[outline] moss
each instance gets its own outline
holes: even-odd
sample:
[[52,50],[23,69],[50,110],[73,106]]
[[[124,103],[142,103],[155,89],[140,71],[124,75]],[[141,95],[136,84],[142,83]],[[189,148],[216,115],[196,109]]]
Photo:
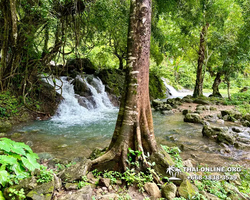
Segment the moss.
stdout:
[[149,88],[150,98],[151,100],[156,99],[161,99],[166,98],[165,92],[166,94],[166,89],[164,84],[160,77],[159,77],[152,72],[150,72],[149,77]]

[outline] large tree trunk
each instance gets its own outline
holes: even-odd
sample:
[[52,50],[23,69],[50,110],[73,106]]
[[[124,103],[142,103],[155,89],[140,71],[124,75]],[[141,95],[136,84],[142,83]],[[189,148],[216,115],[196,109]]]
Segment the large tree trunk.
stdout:
[[128,148],[150,153],[150,155],[157,152],[158,150],[154,134],[152,114],[150,105],[149,94],[149,67],[150,45],[151,23],[151,0],[131,0],[130,17],[130,23],[128,37],[128,56],[126,70],[126,90],[122,99],[114,133],[108,151],[102,156],[92,161],[93,168],[99,168],[98,165],[102,167],[101,169],[110,169],[118,171],[125,171],[128,165],[126,161],[127,160]]
[[204,78],[203,73],[203,69],[205,57],[205,45],[206,41],[205,40],[207,32],[207,30],[209,26],[208,22],[206,25],[204,25],[200,34],[200,43],[198,55],[198,63],[196,77],[196,83],[193,95],[195,97],[202,96],[203,94],[203,82]]
[[212,87],[213,91],[212,96],[217,97],[222,97],[222,96],[219,91],[219,86],[221,82],[221,75],[223,75],[219,72],[217,72],[216,78],[214,80],[213,86]]

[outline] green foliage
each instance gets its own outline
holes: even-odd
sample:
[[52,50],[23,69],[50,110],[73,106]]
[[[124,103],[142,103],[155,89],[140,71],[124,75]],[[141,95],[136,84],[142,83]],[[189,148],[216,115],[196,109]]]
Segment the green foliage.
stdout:
[[40,166],[37,162],[36,159],[40,158],[35,153],[34,154],[30,147],[22,143],[16,142],[6,138],[0,138],[0,149],[2,152],[0,156],[0,187],[4,187],[8,184],[10,184],[17,183],[19,179],[20,180],[29,176],[31,171],[33,171],[40,168]]
[[183,167],[182,158],[181,159],[180,154],[181,150],[177,147],[170,147],[162,145],[161,146],[171,157],[175,163],[175,167],[180,168],[182,168]]
[[17,190],[13,188],[9,188],[9,193],[10,191],[9,197],[10,195],[11,200],[15,200],[16,198],[14,197],[16,197],[20,200],[24,200],[26,198],[25,193],[23,188],[19,190]]
[[103,173],[103,177],[105,178],[109,178],[111,182],[111,184],[116,184],[118,178],[120,180],[122,178],[122,174],[118,172],[114,171],[106,171]]
[[248,113],[250,113],[250,107],[249,102],[250,96],[250,92],[249,90],[245,92],[241,92],[237,93],[231,95],[231,100],[227,99],[226,103],[228,104],[226,105],[236,105],[237,109],[244,115]]
[[88,181],[87,176],[82,176],[82,181],[79,181],[77,186],[78,188],[79,189],[80,189],[85,186],[90,185],[90,183],[88,183],[89,179]]
[[20,105],[16,97],[10,94],[10,92],[1,92],[0,95],[0,118],[6,118],[10,117],[14,115],[18,112],[18,107],[19,109]]
[[143,192],[144,190],[144,184],[147,182],[152,182],[153,180],[153,175],[151,174],[146,174],[143,172],[138,172],[133,168],[131,169],[127,168],[122,177],[122,181],[123,180],[127,183],[128,187],[130,185],[136,185],[139,189],[140,192]]
[[226,199],[227,197],[227,193],[224,188],[223,186],[224,186],[225,181],[214,181],[206,179],[202,179],[200,184],[199,182],[195,180],[196,184],[196,185],[200,191],[205,191],[209,193],[213,194],[221,199]]
[[53,171],[51,170],[47,170],[47,167],[43,166],[41,166],[40,174],[39,174],[37,178],[38,178],[37,181],[39,183],[47,183],[51,181],[52,181],[53,177]]
[[248,168],[241,167],[240,177],[241,179],[241,185],[239,186],[238,187],[240,191],[241,192],[245,193],[249,195],[250,195],[250,169]]

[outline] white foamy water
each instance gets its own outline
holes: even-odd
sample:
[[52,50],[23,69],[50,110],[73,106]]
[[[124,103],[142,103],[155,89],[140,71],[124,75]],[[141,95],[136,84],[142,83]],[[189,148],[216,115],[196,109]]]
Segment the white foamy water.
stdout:
[[[72,126],[78,124],[82,124],[82,125],[109,118],[111,113],[116,112],[116,110],[113,106],[108,97],[105,91],[105,87],[102,83],[100,79],[93,77],[92,80],[93,87],[90,83],[89,84],[85,78],[84,80],[79,76],[76,78],[83,82],[84,81],[89,88],[92,94],[91,99],[92,103],[86,98],[78,95],[78,98],[84,98],[87,108],[80,105],[78,101],[77,96],[74,91],[74,86],[72,83],[73,80],[70,80],[66,77],[61,77],[59,81],[59,79],[55,79],[58,91],[60,94],[60,86],[62,91],[62,96],[64,99],[60,104],[56,113],[51,120],[56,123],[63,127]],[[46,81],[54,86],[54,84],[51,78]],[[91,105],[94,101],[95,106]]]
[[167,98],[177,98],[175,97],[183,98],[185,96],[189,95],[193,95],[193,91],[185,90],[187,91],[180,92],[175,89],[175,88],[170,85],[168,85],[166,79],[164,78],[162,78],[163,82],[165,86],[169,91],[169,94],[170,92],[171,96]]

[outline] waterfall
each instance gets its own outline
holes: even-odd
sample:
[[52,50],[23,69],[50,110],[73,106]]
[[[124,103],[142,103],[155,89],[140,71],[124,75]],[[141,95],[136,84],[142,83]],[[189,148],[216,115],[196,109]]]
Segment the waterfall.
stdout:
[[[62,92],[62,97],[64,98],[58,107],[56,114],[52,117],[51,121],[52,121],[61,125],[64,127],[66,126],[70,126],[78,124],[84,124],[89,123],[107,118],[110,112],[114,112],[115,109],[110,101],[106,92],[105,91],[105,87],[99,78],[91,77],[93,78],[88,80],[87,78],[82,79],[80,75],[75,78],[86,84],[90,91],[92,95],[88,97],[85,97],[75,94],[73,82],[73,79],[70,80],[70,78],[64,76],[59,79],[52,80],[51,78],[46,79],[48,83],[54,86],[55,81],[57,90],[60,94],[60,89]],[[81,104],[78,102],[82,102]],[[84,104],[84,106],[81,105]]]
[[167,94],[167,98],[177,98],[175,97],[183,98],[185,96],[194,94],[193,93],[193,92],[189,90],[184,90],[181,92],[177,91],[175,88],[168,84],[165,78],[162,78],[164,84],[167,89],[169,94],[171,95],[169,97]]

